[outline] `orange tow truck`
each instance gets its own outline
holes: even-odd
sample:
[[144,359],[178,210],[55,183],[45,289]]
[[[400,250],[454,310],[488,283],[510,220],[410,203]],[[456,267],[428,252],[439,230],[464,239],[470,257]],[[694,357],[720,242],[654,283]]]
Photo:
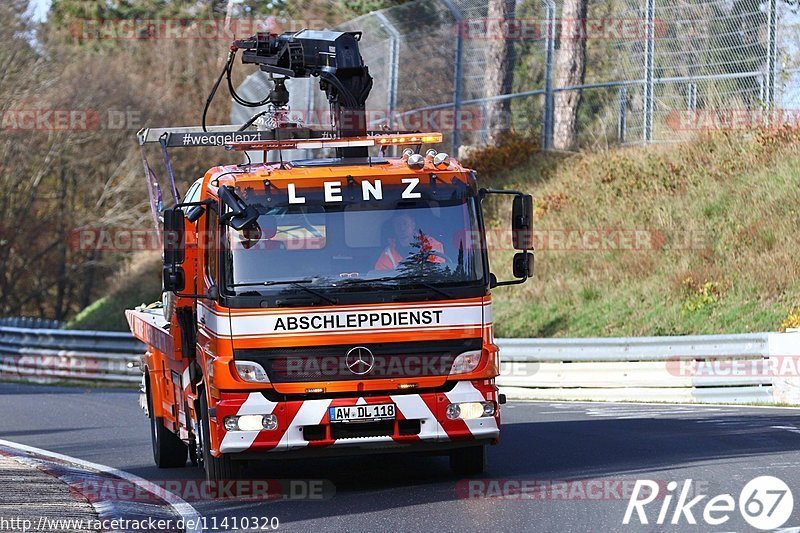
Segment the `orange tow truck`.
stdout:
[[[261,34],[233,45],[226,70],[236,52],[277,78],[268,97],[278,115],[288,102],[282,80],[288,77],[318,77],[335,111],[332,133],[286,123],[270,129],[254,129],[258,121],[240,126],[146,129],[139,133],[153,217],[164,244],[163,309],[140,308],[126,312],[132,333],[148,345],[140,363],[143,371],[142,405],[151,420],[154,460],[160,468],[185,466],[187,459],[203,466],[209,481],[239,477],[247,461],[273,458],[400,451],[448,453],[454,470],[464,475],[484,471],[485,446],[499,441],[500,405],[505,402],[494,382],[499,372],[498,347],[494,344],[490,289],[524,282],[533,272],[531,197],[521,192],[479,189],[475,174],[441,152],[421,148],[443,140],[438,132],[368,132],[363,109],[372,81],[358,51],[358,33],[307,31],[289,34]],[[240,152],[278,156],[276,161],[212,167],[180,198],[167,154],[170,147],[217,146]],[[501,282],[490,272],[481,203],[495,193],[513,200],[511,228],[514,248],[513,279]],[[146,158],[145,145],[158,142],[162,147],[175,206],[164,210],[158,181]],[[334,157],[283,160],[285,150],[328,150]],[[393,158],[386,153],[405,148]]]

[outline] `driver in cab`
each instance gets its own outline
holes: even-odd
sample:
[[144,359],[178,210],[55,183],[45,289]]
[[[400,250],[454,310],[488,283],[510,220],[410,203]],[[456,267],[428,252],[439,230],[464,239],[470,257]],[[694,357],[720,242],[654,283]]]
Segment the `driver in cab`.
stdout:
[[416,222],[411,215],[404,213],[394,217],[391,222],[392,236],[388,238],[388,243],[375,263],[374,270],[390,270],[397,269],[404,260],[412,256],[416,256],[431,263],[445,263],[443,244],[431,236],[427,235],[418,227]]

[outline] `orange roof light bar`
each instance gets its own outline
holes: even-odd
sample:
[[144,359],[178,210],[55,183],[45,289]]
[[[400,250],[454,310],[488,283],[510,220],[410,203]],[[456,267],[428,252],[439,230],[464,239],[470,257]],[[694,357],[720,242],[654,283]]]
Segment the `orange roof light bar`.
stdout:
[[438,132],[427,132],[425,133],[373,135],[358,137],[270,140],[236,142],[226,145],[226,149],[235,151],[252,150],[305,149],[361,147],[418,144],[429,144],[442,142],[443,138],[442,134]]

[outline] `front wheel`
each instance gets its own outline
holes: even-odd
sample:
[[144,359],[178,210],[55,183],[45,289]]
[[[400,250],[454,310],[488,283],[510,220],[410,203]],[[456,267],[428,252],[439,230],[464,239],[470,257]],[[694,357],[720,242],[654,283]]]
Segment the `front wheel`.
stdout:
[[479,445],[455,449],[450,452],[450,464],[452,472],[458,475],[474,475],[483,473],[485,469],[486,454],[484,445]]
[[158,468],[173,468],[185,466],[187,458],[188,449],[186,444],[174,433],[165,427],[161,418],[155,417],[152,406],[152,399],[149,389],[147,393],[151,428],[151,436],[154,460]]
[[207,481],[219,481],[237,479],[239,472],[239,465],[228,456],[223,454],[221,457],[214,457],[210,452],[210,427],[207,401],[204,389],[201,389],[199,396],[201,424],[200,425],[201,430],[200,439],[202,450],[202,462],[205,472]]

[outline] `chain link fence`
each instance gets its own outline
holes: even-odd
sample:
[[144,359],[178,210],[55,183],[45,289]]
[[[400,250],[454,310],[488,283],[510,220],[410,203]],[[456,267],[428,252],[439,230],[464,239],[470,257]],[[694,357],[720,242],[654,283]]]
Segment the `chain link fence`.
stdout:
[[[573,17],[565,0],[508,0],[508,18],[490,18],[487,0],[418,0],[355,18],[337,29],[363,32],[360,49],[375,81],[367,106],[371,127],[443,131],[454,152],[461,146],[486,143],[490,101],[508,101],[505,125],[518,132],[536,133],[545,149],[551,148],[559,119],[569,115],[569,101],[579,100],[576,126],[578,145],[598,147],[621,143],[669,142],[684,139],[699,130],[724,127],[741,128],[795,121],[793,107],[800,97],[799,17],[792,4],[779,0],[589,0],[585,16]],[[295,80],[293,84],[291,106],[311,123],[330,123],[327,101],[311,80]],[[510,42],[513,77],[501,95],[489,94],[489,77],[493,75],[498,39]],[[558,83],[567,48],[585,45],[585,69],[577,84],[565,85]],[[245,82],[255,88],[255,77]],[[244,113],[234,110],[235,119]]]

